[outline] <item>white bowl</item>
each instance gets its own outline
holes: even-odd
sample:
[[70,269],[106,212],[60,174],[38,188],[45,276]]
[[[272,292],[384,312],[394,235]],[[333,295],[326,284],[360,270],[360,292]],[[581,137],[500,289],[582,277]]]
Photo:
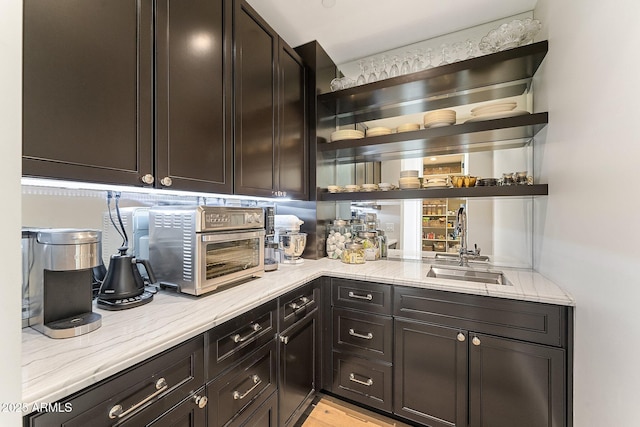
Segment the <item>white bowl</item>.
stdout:
[[400,176],[401,178],[406,177],[415,177],[417,178],[419,174],[419,171],[417,170],[405,170],[400,172]]

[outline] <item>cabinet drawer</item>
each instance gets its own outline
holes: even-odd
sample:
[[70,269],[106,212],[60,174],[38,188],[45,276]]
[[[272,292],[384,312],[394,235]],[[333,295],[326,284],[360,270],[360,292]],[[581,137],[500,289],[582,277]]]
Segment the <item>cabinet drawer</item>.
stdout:
[[214,328],[208,332],[209,364],[208,378],[212,379],[235,363],[274,338],[276,331],[276,312],[277,302],[274,300],[267,303]]
[[449,292],[397,286],[394,295],[394,314],[399,317],[415,319],[446,326],[549,345],[566,346],[566,322],[567,314],[566,307],[546,304],[454,293]]
[[99,383],[63,401],[71,403],[73,410],[68,413],[49,412],[31,416],[27,425],[49,427],[62,424],[66,427],[93,426],[110,426],[131,419],[135,419],[137,415],[149,411],[164,412],[191,395],[192,391],[204,384],[204,373],[203,338],[201,336],[123,372],[112,378]]
[[357,309],[379,314],[392,314],[392,302],[391,298],[392,292],[392,286],[388,285],[343,279],[332,278],[332,302],[334,306],[339,307]]
[[393,320],[391,317],[375,315],[356,311],[333,308],[333,349],[350,352],[366,357],[378,359],[388,362],[392,362],[392,348]]
[[208,412],[208,426],[213,427],[219,427],[225,425],[243,413],[251,411],[258,406],[277,388],[276,377],[276,345],[274,340],[253,354],[229,371],[207,385],[207,394],[209,399]]
[[333,356],[334,375],[333,392],[346,398],[389,412],[392,408],[392,368],[390,364],[379,363],[334,351]]
[[197,427],[206,425],[206,400],[202,400],[205,395],[205,388],[203,385],[200,389],[195,391],[192,396],[171,409],[165,408],[161,405],[153,405],[148,409],[126,421],[122,424],[118,424],[118,427],[138,427],[142,426],[149,427],[161,427],[165,426],[178,427]]
[[284,295],[279,298],[279,331],[283,331],[291,326],[311,312],[319,306],[320,298],[319,280],[316,280],[312,282]]

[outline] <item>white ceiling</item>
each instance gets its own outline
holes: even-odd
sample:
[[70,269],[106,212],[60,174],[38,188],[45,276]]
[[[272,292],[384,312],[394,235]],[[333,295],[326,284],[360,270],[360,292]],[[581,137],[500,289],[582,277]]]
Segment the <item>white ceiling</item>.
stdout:
[[316,39],[337,65],[371,55],[502,18],[533,10],[537,0],[335,0],[335,6],[326,9],[322,4],[322,0],[247,0],[251,5],[280,35],[289,44],[294,47]]

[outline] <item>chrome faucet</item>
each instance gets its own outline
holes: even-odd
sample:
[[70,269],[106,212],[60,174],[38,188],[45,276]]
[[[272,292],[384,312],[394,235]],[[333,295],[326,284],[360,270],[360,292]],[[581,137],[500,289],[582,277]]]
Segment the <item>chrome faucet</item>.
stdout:
[[469,259],[481,261],[489,261],[488,257],[480,255],[480,247],[479,249],[475,243],[473,251],[467,248],[467,218],[465,210],[465,205],[461,205],[456,216],[456,223],[454,231],[454,236],[460,238],[459,263],[460,266],[468,266],[468,261]]

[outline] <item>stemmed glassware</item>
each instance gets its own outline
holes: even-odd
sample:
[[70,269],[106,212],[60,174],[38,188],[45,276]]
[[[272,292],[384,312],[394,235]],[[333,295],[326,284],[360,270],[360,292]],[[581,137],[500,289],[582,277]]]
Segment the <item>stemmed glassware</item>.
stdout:
[[449,52],[450,54],[450,49],[448,45],[443,43],[440,47],[441,63],[440,61],[439,66],[446,65],[450,63]]
[[406,53],[404,57],[400,69],[400,74],[402,75],[406,75],[410,73],[411,71],[410,57],[410,53]]
[[380,61],[379,66],[380,66],[378,76],[378,80],[382,80],[390,78],[389,77],[389,75],[386,69],[387,67],[387,57],[383,56]]
[[420,71],[424,69],[425,65],[423,59],[424,54],[422,49],[416,49],[411,67],[411,71],[412,73]]
[[476,53],[477,53],[477,43],[470,39],[465,40],[466,55],[467,53],[467,59],[474,58]]
[[361,59],[358,63],[360,68],[360,74],[357,78],[356,83],[358,85],[362,85],[366,83],[365,70],[365,61]]
[[425,59],[425,63],[423,69],[428,69],[433,68],[432,60],[433,58],[433,51],[431,48],[427,48],[424,55]]
[[390,68],[390,72],[389,73],[390,77],[396,77],[400,75],[400,70],[398,65],[399,59],[397,55],[394,55],[392,59],[392,64]]
[[367,79],[367,83],[372,83],[378,81],[377,76],[375,72],[375,63],[374,59],[370,59],[369,69],[369,73]]

